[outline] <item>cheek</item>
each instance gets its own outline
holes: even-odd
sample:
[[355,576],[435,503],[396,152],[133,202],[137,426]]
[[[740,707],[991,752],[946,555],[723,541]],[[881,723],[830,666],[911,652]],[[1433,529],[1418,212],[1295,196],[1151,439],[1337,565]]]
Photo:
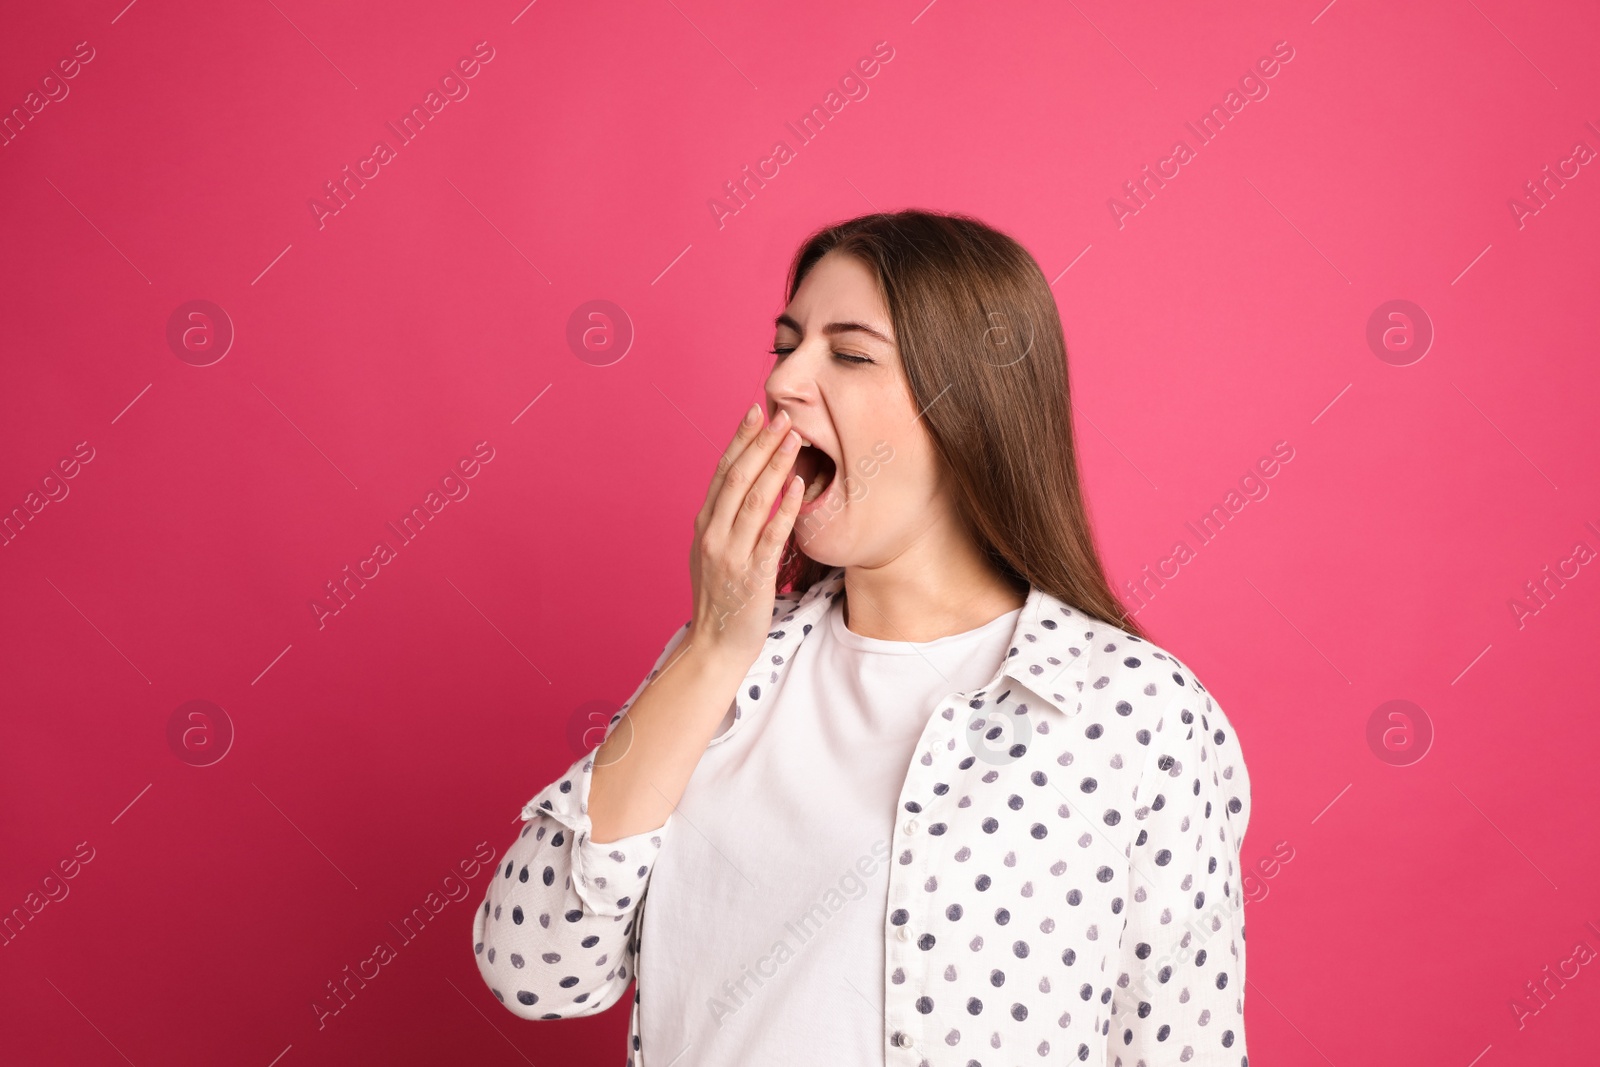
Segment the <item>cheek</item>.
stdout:
[[871,509],[886,525],[896,525],[923,512],[940,493],[939,467],[929,438],[908,395],[886,393],[872,397],[855,397],[847,410],[835,409],[836,425],[849,434],[842,492],[853,510]]
[[853,449],[843,490],[847,501],[858,512],[870,508],[885,526],[894,526],[923,514],[939,493],[938,468],[925,440],[906,442],[903,433],[898,440],[885,436],[870,439]]
[[919,433],[916,437],[894,445],[893,460],[885,466],[882,473],[895,488],[896,493],[904,500],[922,502],[931,501],[940,494],[940,469],[932,449],[932,445],[924,433]]

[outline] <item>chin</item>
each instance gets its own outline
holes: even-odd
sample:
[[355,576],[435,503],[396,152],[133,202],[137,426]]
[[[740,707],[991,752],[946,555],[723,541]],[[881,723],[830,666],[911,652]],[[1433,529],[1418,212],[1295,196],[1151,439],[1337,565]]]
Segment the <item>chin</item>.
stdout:
[[811,560],[828,567],[846,566],[850,561],[849,553],[846,547],[838,543],[833,531],[825,528],[817,530],[809,534],[797,527],[795,535],[797,547]]

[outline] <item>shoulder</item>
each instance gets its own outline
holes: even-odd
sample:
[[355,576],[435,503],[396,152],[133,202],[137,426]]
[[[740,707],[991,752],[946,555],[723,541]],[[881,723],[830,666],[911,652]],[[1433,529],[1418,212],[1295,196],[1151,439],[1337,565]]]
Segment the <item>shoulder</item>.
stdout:
[[1158,773],[1174,769],[1180,763],[1205,767],[1217,776],[1217,784],[1232,782],[1248,793],[1248,778],[1234,725],[1218,698],[1185,662],[1165,647],[1105,621],[1097,620],[1069,636],[1085,660],[1080,676],[1082,711],[1090,717],[1088,725],[1124,735],[1131,749],[1147,753],[1145,767]]

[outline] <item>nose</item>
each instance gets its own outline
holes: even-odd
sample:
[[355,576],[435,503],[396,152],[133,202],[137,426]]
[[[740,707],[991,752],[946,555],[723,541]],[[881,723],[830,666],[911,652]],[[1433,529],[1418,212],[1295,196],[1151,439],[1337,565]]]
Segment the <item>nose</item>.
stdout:
[[800,345],[781,359],[777,360],[764,385],[770,417],[780,410],[787,410],[793,420],[797,410],[816,403],[818,395],[815,373],[815,361],[807,352],[808,345]]

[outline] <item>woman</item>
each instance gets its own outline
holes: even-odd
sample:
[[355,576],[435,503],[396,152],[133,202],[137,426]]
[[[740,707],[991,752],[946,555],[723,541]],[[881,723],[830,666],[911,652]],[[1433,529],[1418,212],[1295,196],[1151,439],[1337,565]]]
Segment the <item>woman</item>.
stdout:
[[718,465],[695,524],[690,560],[693,612],[608,728],[605,742],[535,796],[475,918],[474,951],[486,984],[520,1018],[553,1019],[595,1014],[617,1002],[635,976],[629,1062],[634,1067],[811,1064],[989,1065],[1039,1063],[1246,1065],[1240,848],[1249,816],[1249,778],[1229,719],[1185,665],[1147,639],[1110,591],[1089,530],[1076,469],[1062,331],[1050,289],[1034,260],[1014,240],[968,217],[908,211],[859,218],[815,233],[795,255],[765,391],[769,418],[753,405]]

